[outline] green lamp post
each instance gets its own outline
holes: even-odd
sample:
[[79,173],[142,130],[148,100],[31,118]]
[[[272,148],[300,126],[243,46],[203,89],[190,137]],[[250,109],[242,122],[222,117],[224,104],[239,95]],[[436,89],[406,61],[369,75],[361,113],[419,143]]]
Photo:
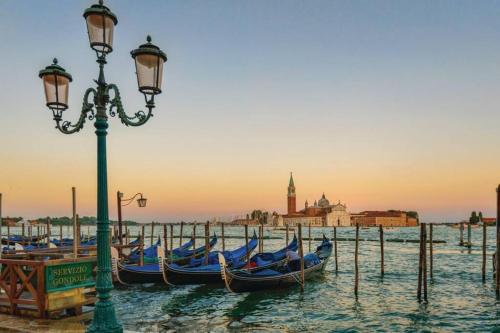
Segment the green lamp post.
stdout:
[[114,26],[117,24],[117,18],[100,0],[98,4],[93,5],[85,11],[83,15],[86,21],[90,46],[96,53],[99,73],[95,88],[88,88],[85,92],[80,116],[77,122],[73,124],[62,119],[63,113],[68,107],[68,98],[69,84],[72,80],[72,76],[54,60],[52,64],[39,72],[39,76],[43,81],[47,106],[52,112],[58,130],[65,134],[72,134],[80,131],[84,126],[86,120],[94,120],[95,132],[97,136],[97,271],[96,288],[98,301],[96,302],[93,321],[86,331],[91,332],[122,332],[121,324],[117,321],[110,293],[113,287],[112,283],[110,253],[108,199],[106,149],[106,139],[108,124],[108,114],[112,117],[118,116],[123,124],[127,126],[140,126],[146,123],[152,115],[152,111],[155,106],[154,97],[161,92],[163,65],[167,60],[167,55],[156,46],[151,43],[151,38],[147,36],[147,42],[131,52],[132,57],[135,63],[139,91],[144,94],[147,112],[139,111],[132,116],[127,115],[123,108],[118,87],[114,84],[105,82],[104,69],[107,54],[112,52]]

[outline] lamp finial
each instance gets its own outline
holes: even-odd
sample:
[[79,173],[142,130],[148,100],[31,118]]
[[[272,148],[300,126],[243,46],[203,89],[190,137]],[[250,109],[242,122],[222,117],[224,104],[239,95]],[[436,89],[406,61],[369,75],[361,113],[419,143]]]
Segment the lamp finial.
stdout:
[[56,65],[57,65],[58,61],[57,58],[54,58],[53,60],[53,64]]
[[149,36],[148,34],[146,39],[148,43],[151,43],[152,39],[150,35]]

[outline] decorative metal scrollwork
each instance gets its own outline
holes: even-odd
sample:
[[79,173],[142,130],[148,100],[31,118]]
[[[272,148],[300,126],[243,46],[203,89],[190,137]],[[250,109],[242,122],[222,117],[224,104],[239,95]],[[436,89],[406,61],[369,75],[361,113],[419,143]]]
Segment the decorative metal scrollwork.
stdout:
[[83,103],[81,113],[79,118],[77,122],[73,124],[69,121],[63,121],[60,115],[55,116],[54,119],[56,122],[56,128],[60,130],[63,134],[72,134],[80,131],[83,127],[85,123],[86,119],[91,120],[95,119],[95,114],[93,108],[95,105],[89,102],[89,97],[92,92],[96,97],[97,91],[93,88],[88,88],[85,93],[83,99]]
[[147,115],[144,111],[140,110],[135,113],[134,116],[128,116],[125,111],[122,104],[120,94],[118,87],[114,84],[109,84],[106,88],[106,94],[108,94],[111,89],[114,93],[114,97],[109,101],[110,105],[109,114],[113,117],[117,115],[120,118],[121,122],[127,126],[138,126],[142,125],[147,122],[152,115],[152,110],[154,107],[154,100],[152,99],[146,102],[146,107],[148,110]]

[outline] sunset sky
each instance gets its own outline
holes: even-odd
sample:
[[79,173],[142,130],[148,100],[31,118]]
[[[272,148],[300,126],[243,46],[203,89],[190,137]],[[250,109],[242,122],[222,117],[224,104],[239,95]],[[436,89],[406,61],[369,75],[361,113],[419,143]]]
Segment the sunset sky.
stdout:
[[[167,54],[162,95],[158,96],[154,117],[143,127],[129,129],[111,117],[108,139],[109,217],[116,218],[116,190],[122,190],[128,196],[140,191],[149,199],[147,208],[126,207],[124,217],[142,222],[186,220],[241,216],[255,208],[281,212],[286,211],[286,190],[290,171],[294,171],[298,207],[319,198],[324,191],[330,201],[342,200],[351,212],[376,209],[417,210],[425,221],[466,219],[471,210],[482,210],[487,217],[495,214],[495,187],[500,181],[500,3],[495,1],[254,1],[109,1],[104,1],[118,17],[113,48],[105,70],[107,81],[118,84],[128,114],[144,108],[144,99],[137,89],[134,64],[129,52],[145,41],[147,33]],[[51,113],[46,107],[38,71],[51,63],[53,56],[73,75],[68,109],[63,118],[76,121],[81,107],[83,92],[97,76],[95,56],[89,47],[83,11],[95,1],[4,0],[0,2],[1,63],[0,190],[3,195],[3,215],[31,217],[71,215],[71,187],[76,185],[79,215],[96,215],[96,139],[91,121],[80,133],[68,136],[56,131]]]

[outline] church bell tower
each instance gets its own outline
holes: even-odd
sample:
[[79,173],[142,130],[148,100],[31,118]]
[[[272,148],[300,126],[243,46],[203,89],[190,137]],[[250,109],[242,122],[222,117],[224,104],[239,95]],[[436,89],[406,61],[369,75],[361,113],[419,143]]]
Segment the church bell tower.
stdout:
[[294,183],[292,174],[291,172],[289,182],[287,198],[287,214],[289,215],[291,214],[296,213],[296,196]]

